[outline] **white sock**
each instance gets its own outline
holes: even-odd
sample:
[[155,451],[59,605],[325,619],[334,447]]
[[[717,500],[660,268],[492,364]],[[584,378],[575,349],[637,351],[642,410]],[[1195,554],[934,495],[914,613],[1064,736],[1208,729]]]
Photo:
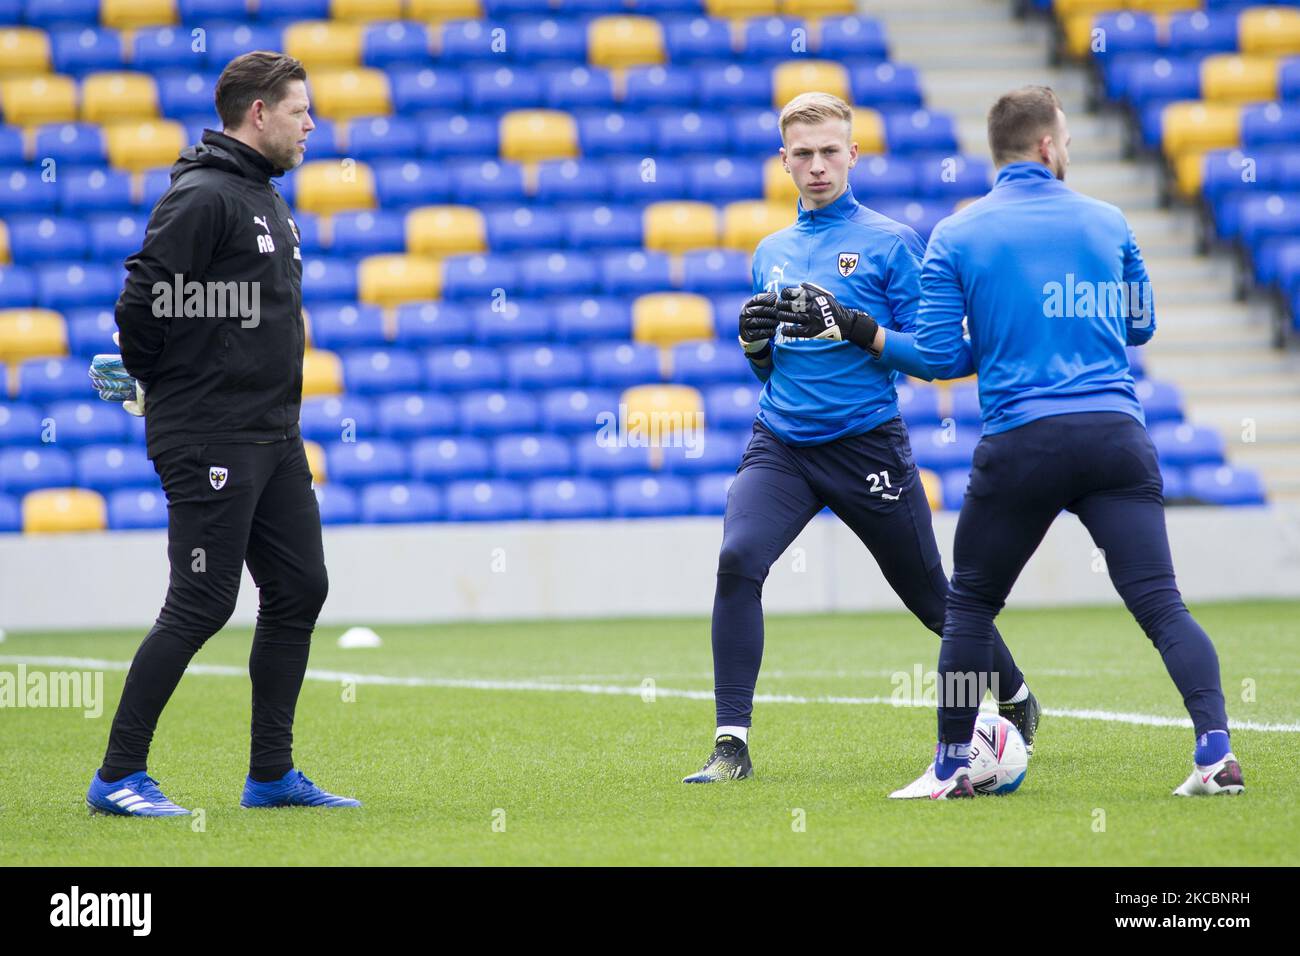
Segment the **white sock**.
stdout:
[[1019,690],[1012,697],[1007,700],[999,701],[999,703],[1018,703],[1023,702],[1028,699],[1029,694],[1029,690],[1026,682],[1022,681]]
[[729,735],[737,738],[747,745],[747,737],[749,728],[736,726],[719,726],[716,731],[715,740],[719,737]]

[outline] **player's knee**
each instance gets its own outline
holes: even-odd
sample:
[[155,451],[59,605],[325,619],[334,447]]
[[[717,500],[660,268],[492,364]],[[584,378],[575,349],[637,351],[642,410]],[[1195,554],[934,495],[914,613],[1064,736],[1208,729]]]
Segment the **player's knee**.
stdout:
[[326,568],[322,565],[304,576],[301,586],[301,602],[304,613],[309,613],[314,620],[323,606],[328,595],[329,586]]
[[155,627],[176,635],[197,650],[212,636],[222,629],[235,612],[237,594],[224,595],[197,600],[180,599],[169,593]]
[[754,558],[754,550],[736,541],[724,540],[720,553],[717,572],[719,576],[728,575],[760,582],[764,581],[769,570]]

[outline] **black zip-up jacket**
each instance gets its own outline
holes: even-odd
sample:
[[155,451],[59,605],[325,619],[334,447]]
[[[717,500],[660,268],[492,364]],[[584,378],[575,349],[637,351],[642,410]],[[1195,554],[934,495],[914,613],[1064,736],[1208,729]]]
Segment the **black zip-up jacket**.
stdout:
[[[141,250],[126,260],[127,277],[115,314],[124,366],[146,387],[146,438],[149,458],[177,445],[271,441],[298,437],[305,338],[301,304],[301,256],[298,233],[291,211],[270,181],[283,172],[256,150],[219,132],[206,130],[200,144],[185,148],[171,171],[171,184],[152,212]],[[179,274],[182,296],[175,296]]]

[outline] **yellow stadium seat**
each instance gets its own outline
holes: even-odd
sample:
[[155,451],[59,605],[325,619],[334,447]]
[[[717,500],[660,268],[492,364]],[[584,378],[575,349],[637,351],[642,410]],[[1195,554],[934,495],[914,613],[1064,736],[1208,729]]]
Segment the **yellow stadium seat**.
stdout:
[[302,164],[297,175],[295,206],[300,210],[325,215],[343,211],[372,209],[376,207],[374,173],[368,165],[348,158],[341,160],[319,160]]
[[467,19],[482,19],[485,15],[481,0],[407,0],[408,8],[406,19],[425,21],[437,21]]
[[591,65],[610,69],[664,63],[666,56],[662,25],[658,19],[646,16],[609,15],[595,18],[588,26],[588,57]]
[[778,13],[778,0],[706,0],[706,11],[709,16],[727,18],[743,18],[774,15]]
[[77,89],[75,81],[71,77],[57,74],[0,80],[0,108],[5,122],[10,125],[28,126],[47,123],[70,122],[77,120]]
[[887,148],[883,115],[875,108],[855,107],[851,110],[853,114],[851,140],[858,144],[860,153],[874,154],[885,153]]
[[305,347],[310,350],[313,346],[313,341],[312,326],[309,309],[303,306],[301,313],[303,320]]
[[700,392],[693,387],[681,385],[640,385],[628,389],[622,394],[620,402],[627,407],[627,431],[630,439],[634,434],[643,441],[654,436],[666,437],[686,430],[700,428],[703,422],[703,402]]
[[696,294],[667,292],[641,295],[633,302],[633,339],[638,342],[668,347],[682,341],[714,338],[712,307],[707,298]]
[[668,201],[655,203],[646,207],[643,214],[643,231],[645,247],[652,250],[670,253],[678,253],[701,247],[716,247],[718,238],[719,226],[716,208],[711,204],[700,202]]
[[179,22],[176,0],[100,0],[100,25],[116,29],[125,29],[144,26],[161,26],[174,25]]
[[1082,59],[1088,56],[1092,48],[1094,23],[1096,19],[1096,14],[1092,12],[1084,12],[1071,15],[1062,19],[1065,47],[1068,54],[1075,59]]
[[313,348],[306,350],[304,354],[302,394],[304,398],[326,395],[337,395],[343,393],[343,377],[341,360],[337,354],[331,351]]
[[330,0],[330,19],[334,21],[394,21],[403,19],[403,0]]
[[16,27],[0,27],[0,76],[38,74],[49,72],[51,64],[49,37],[43,29]]
[[51,310],[31,308],[0,309],[0,362],[19,362],[28,358],[64,356],[67,352],[67,338],[65,321],[59,313]]
[[499,127],[500,147],[500,158],[507,161],[530,162],[578,157],[579,151],[576,119],[570,113],[557,110],[530,109],[510,111],[502,116]]
[[5,264],[9,264],[11,260],[11,251],[8,228],[4,221],[0,219],[0,265]]
[[1239,46],[1243,53],[1285,55],[1300,54],[1300,10],[1278,7],[1258,7],[1243,10],[1238,19]]
[[926,468],[919,468],[918,472],[928,502],[933,512],[943,509],[942,481],[936,473]]
[[358,268],[358,297],[363,303],[385,306],[395,306],[407,302],[435,299],[440,296],[442,273],[440,260],[426,256],[390,254],[369,256],[363,259]]
[[169,165],[176,161],[178,154],[187,144],[186,130],[180,123],[169,120],[145,120],[141,121],[113,124],[106,129],[106,135],[110,165],[115,168],[130,171],[137,171]]
[[151,74],[122,71],[91,73],[83,81],[81,91],[81,116],[84,121],[106,124],[131,119],[149,119],[158,116],[158,92],[155,79]]
[[793,204],[798,200],[799,194],[790,173],[785,171],[783,162],[780,156],[773,156],[766,161],[764,167],[764,196],[767,201],[782,204]]
[[27,533],[51,533],[93,531],[104,530],[107,525],[107,509],[103,498],[98,492],[79,488],[59,488],[33,491],[25,495],[22,502],[23,531]]
[[1179,155],[1175,158],[1174,165],[1175,178],[1179,194],[1186,199],[1197,199],[1201,194],[1204,171],[1205,155],[1204,151],[1191,151]]
[[1239,145],[1241,109],[1238,105],[1195,101],[1184,101],[1171,104],[1163,110],[1163,149],[1166,156],[1173,157],[1189,151],[1231,147]]
[[326,456],[320,444],[311,440],[304,440],[304,449],[314,485],[320,485],[327,482]]
[[779,6],[781,15],[798,16],[812,18],[830,16],[851,15],[856,12],[857,6],[854,0],[781,0]]
[[1100,13],[1119,10],[1125,6],[1124,0],[1055,0],[1053,7],[1055,15],[1062,20],[1069,17],[1081,15],[1094,15]]
[[[1158,14],[1200,9],[1204,4],[1203,0],[1129,0],[1124,6],[1134,11],[1154,14]],[[1116,4],[1114,9],[1118,9],[1121,4]]]
[[787,203],[779,203],[760,200],[742,200],[730,203],[724,208],[721,244],[725,247],[752,253],[760,241],[767,236],[792,224],[795,219],[795,210]]
[[410,254],[435,257],[486,252],[488,248],[485,219],[481,211],[473,206],[436,205],[417,208],[408,213],[405,220],[406,251]]
[[1242,103],[1274,100],[1277,96],[1279,71],[1277,61],[1271,57],[1255,56],[1241,56],[1234,54],[1219,54],[1206,57],[1201,64],[1202,98],[1213,101]]
[[391,113],[391,97],[388,76],[384,71],[373,68],[340,70],[319,70],[311,74],[309,81],[313,113],[322,117],[334,120],[343,120],[355,117],[385,115]]
[[330,21],[301,21],[286,27],[283,36],[283,50],[302,61],[309,73],[309,85],[315,90],[319,78],[311,71],[323,68],[337,68],[356,67],[361,65],[363,28],[360,24]]
[[842,64],[830,61],[810,60],[800,60],[778,64],[773,71],[773,104],[777,111],[797,95],[805,92],[818,91],[832,94],[852,103],[847,70]]

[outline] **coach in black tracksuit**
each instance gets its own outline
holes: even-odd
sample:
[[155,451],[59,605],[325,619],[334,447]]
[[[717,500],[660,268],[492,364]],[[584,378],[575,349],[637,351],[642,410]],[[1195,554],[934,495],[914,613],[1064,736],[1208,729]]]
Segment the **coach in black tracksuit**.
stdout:
[[[147,447],[168,499],[170,580],[164,606],[132,662],[99,775],[109,782],[143,770],[158,718],[195,652],[233,613],[245,561],[259,589],[259,608],[249,668],[253,686],[250,776],[257,781],[276,781],[292,768],[292,723],[308,657],[310,636],[327,592],[319,513],[299,428],[305,335],[301,309],[301,257],[297,227],[271,180],[301,162],[310,123],[301,66],[292,58],[260,53],[231,62],[217,88],[217,106],[229,135],[210,130],[173,165],[170,186],[151,214],[142,249],[126,261],[128,276],[116,310],[123,364],[145,387]],[[258,80],[271,83],[269,102],[300,95],[301,107],[279,105],[264,119],[251,97]]]

